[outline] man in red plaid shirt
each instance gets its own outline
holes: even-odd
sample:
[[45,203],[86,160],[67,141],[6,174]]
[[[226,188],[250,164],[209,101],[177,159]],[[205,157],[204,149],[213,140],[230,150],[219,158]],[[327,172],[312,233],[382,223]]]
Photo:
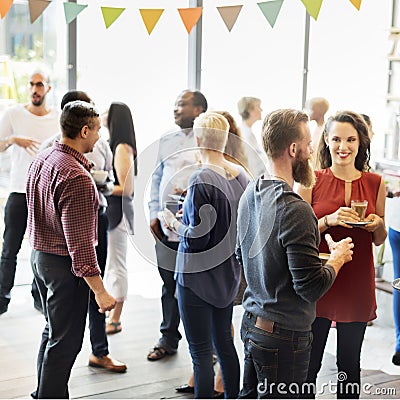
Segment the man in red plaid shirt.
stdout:
[[38,382],[36,391],[31,396],[35,398],[69,398],[68,381],[73,364],[82,346],[88,305],[89,286],[93,291],[101,313],[112,309],[115,305],[115,300],[104,288],[96,258],[98,197],[96,186],[89,172],[91,166],[83,154],[91,151],[99,137],[100,121],[98,112],[92,105],[81,101],[73,101],[64,107],[60,120],[62,135],[61,141],[41,153],[30,165],[27,182],[28,230],[31,245],[33,249],[31,261],[33,271],[42,299],[44,314],[47,322],[43,332],[37,363],[38,373]]

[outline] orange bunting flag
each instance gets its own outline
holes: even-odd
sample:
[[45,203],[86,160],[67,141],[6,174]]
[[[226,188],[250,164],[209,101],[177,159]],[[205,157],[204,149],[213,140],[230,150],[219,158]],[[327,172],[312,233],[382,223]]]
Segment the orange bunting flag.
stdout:
[[29,5],[30,19],[31,23],[33,23],[40,17],[44,10],[48,7],[51,2],[52,1],[44,0],[29,0]]
[[357,10],[360,10],[361,5],[362,1],[363,0],[350,0],[350,1]]
[[323,0],[301,0],[305,7],[309,15],[315,19],[313,20],[317,20],[320,10]]
[[195,8],[179,8],[178,11],[182,20],[183,23],[189,35],[194,25],[196,25],[202,13],[202,7],[197,7]]
[[235,24],[241,10],[243,6],[242,5],[239,5],[235,6],[225,6],[217,7],[218,12],[219,12],[229,32],[231,32],[232,29]]
[[1,18],[4,18],[7,14],[13,3],[13,0],[0,0],[0,14]]
[[103,16],[104,22],[107,30],[110,26],[111,26],[122,13],[126,9],[124,8],[105,7],[101,7],[101,9]]
[[164,11],[164,9],[139,9],[142,18],[149,35],[151,34],[154,28],[161,16]]

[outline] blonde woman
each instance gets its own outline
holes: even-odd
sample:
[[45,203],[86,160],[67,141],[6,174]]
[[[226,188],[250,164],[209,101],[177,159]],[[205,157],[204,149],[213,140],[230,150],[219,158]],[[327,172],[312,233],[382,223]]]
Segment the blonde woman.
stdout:
[[236,216],[238,202],[249,180],[243,168],[225,159],[224,153],[229,127],[228,121],[222,115],[215,113],[207,113],[199,116],[194,123],[194,131],[201,158],[201,168],[191,176],[189,187],[183,206],[182,223],[169,210],[164,209],[162,217],[166,226],[178,233],[180,237],[176,265],[178,300],[179,308],[189,346],[194,368],[194,398],[213,398],[214,379],[213,360],[213,343],[215,347],[222,371],[225,395],[228,398],[237,398],[239,391],[239,363],[231,332],[233,302],[238,291],[241,270],[234,254],[236,231]]

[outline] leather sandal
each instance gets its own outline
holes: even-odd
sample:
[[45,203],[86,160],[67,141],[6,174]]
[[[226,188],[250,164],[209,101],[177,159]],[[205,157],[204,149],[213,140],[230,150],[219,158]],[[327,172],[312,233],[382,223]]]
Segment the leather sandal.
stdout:
[[147,356],[147,359],[150,361],[156,361],[165,357],[168,353],[166,349],[160,346],[154,346],[153,349],[150,350]]
[[106,324],[106,334],[109,335],[118,333],[122,331],[122,329],[121,322],[111,322],[107,321]]

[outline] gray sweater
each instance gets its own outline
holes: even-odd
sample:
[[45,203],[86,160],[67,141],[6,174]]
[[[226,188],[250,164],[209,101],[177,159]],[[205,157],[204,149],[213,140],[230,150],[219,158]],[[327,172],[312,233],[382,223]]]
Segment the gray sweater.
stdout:
[[277,322],[284,328],[299,331],[309,331],[315,318],[315,303],[331,286],[335,278],[335,273],[332,267],[328,265],[322,266],[319,257],[318,247],[320,239],[316,217],[310,205],[291,190],[290,186],[279,180],[264,180],[260,178],[250,183],[240,200],[238,214],[236,254],[239,262],[243,265],[248,286],[244,294],[243,305],[245,310],[257,316]]

